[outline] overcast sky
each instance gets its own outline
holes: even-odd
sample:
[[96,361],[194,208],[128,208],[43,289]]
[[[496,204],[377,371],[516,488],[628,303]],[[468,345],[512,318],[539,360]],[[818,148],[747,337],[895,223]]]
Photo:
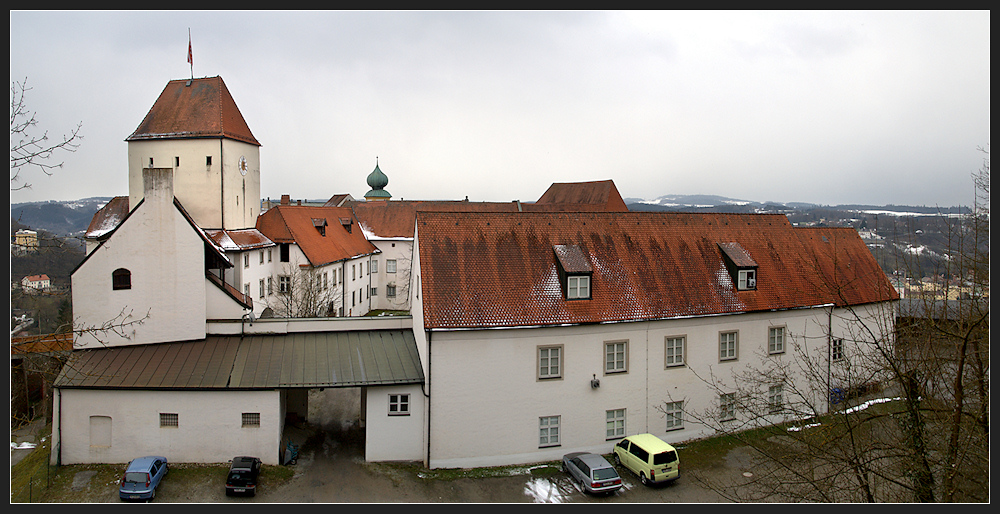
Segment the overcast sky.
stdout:
[[222,77],[261,147],[262,196],[324,199],[342,192],[361,198],[369,189],[365,181],[377,162],[390,181],[386,189],[397,199],[536,200],[551,183],[613,179],[623,197],[651,199],[667,194],[712,194],[753,201],[969,206],[975,197],[971,174],[981,167],[990,138],[990,12],[669,12],[10,12],[10,81],[28,81],[28,106],[37,112],[38,128],[57,138],[82,121],[83,145],[75,152],[55,156],[65,165],[51,177],[26,171],[32,189],[12,192],[11,203],[127,195],[127,138],[135,129],[169,80],[188,78],[187,47],[190,28],[195,77]]

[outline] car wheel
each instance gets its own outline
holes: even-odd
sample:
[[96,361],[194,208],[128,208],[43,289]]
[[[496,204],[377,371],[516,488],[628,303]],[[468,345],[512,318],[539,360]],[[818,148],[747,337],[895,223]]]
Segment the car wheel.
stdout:
[[615,465],[620,466],[621,466],[621,462],[620,457],[616,452],[614,455],[614,461]]
[[640,479],[643,485],[649,485],[650,483],[649,479],[647,479],[647,478],[643,472],[640,472]]

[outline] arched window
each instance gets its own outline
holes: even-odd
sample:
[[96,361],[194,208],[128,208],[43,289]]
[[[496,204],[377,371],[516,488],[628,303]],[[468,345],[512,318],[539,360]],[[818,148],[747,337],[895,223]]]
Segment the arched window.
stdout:
[[113,290],[131,289],[131,274],[129,270],[123,268],[119,268],[114,271],[112,275],[113,281]]

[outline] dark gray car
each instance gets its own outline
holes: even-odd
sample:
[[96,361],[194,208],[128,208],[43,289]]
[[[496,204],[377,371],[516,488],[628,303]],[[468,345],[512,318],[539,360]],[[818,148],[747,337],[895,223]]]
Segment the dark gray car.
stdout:
[[584,452],[576,452],[564,455],[562,462],[562,468],[564,472],[568,473],[573,480],[581,484],[585,490],[591,493],[613,493],[622,487],[622,480],[614,467],[600,455]]

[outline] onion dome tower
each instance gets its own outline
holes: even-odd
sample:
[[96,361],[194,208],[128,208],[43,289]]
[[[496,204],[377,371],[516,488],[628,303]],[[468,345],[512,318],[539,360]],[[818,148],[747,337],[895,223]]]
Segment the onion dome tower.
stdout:
[[365,200],[370,201],[388,200],[391,198],[391,194],[383,189],[388,183],[388,178],[380,169],[376,161],[376,168],[367,176],[367,182],[371,190],[365,194]]

